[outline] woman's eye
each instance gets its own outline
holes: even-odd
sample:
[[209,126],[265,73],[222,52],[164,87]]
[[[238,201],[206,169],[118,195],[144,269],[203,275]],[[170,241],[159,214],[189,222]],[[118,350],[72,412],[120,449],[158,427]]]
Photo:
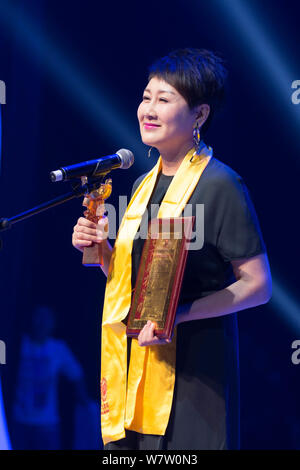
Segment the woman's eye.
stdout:
[[163,102],[167,103],[169,101],[164,98],[160,98],[160,101]]
[[151,99],[147,96],[143,96],[143,99],[144,101],[147,100]]

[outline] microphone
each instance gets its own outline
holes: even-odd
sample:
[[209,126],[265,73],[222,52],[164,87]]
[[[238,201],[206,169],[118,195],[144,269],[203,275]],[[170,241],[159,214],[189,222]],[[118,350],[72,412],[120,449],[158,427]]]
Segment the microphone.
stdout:
[[50,172],[50,178],[52,182],[65,181],[75,178],[79,178],[83,176],[91,176],[96,177],[107,173],[113,169],[119,168],[124,169],[128,169],[134,162],[134,155],[130,150],[124,149],[120,149],[115,154],[92,160],[60,168],[58,170]]

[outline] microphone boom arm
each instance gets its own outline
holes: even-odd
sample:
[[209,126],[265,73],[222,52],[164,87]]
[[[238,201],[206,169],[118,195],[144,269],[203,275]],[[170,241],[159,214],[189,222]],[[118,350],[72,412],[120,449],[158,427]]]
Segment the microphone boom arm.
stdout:
[[64,194],[44,203],[41,204],[33,208],[18,214],[10,218],[0,218],[0,231],[6,230],[12,227],[12,225],[16,223],[31,217],[37,214],[56,206],[68,201],[76,197],[80,197],[90,192],[99,188],[104,178],[108,172],[104,174],[101,174],[101,178],[93,178],[88,181],[83,185],[79,182],[71,183],[72,191]]

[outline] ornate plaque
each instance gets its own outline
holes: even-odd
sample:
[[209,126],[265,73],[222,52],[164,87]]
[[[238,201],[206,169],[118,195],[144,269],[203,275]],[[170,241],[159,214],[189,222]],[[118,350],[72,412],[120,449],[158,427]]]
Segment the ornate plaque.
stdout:
[[154,219],[149,222],[148,235],[142,253],[133,297],[126,329],[127,336],[138,336],[148,319],[156,323],[155,334],[158,338],[171,339],[173,331],[175,317],[187,255],[189,242],[195,217],[184,217],[182,218],[174,218]]

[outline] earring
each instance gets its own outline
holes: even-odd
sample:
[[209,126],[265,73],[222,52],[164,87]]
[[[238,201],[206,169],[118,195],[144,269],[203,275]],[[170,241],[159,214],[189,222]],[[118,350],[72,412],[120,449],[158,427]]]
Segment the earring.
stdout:
[[194,145],[196,149],[197,153],[200,145],[201,138],[200,133],[200,129],[199,124],[197,121],[196,125],[193,130],[193,137]]
[[148,158],[152,157],[151,156],[151,152],[153,148],[154,147],[150,147],[148,151]]
[[[196,125],[193,130],[193,139],[194,145],[196,149],[196,154],[199,154],[201,138],[200,133],[200,129],[199,124],[200,123],[196,122]],[[190,162],[192,162],[195,154],[191,157]]]

